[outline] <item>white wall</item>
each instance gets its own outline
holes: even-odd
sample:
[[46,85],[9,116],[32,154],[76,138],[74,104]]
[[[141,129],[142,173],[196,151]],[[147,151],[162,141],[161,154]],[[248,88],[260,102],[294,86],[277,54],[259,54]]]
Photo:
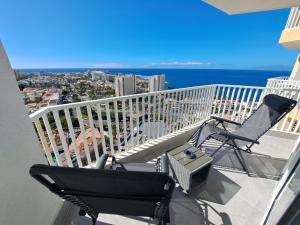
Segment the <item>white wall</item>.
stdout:
[[300,55],[298,55],[292,71],[290,77],[291,79],[299,81],[300,79]]
[[56,215],[61,205],[62,201],[30,177],[29,172],[30,166],[37,163],[47,163],[43,155],[32,125],[30,121],[19,90],[12,70],[10,64],[0,40],[0,180],[0,225],[44,225],[53,224]]

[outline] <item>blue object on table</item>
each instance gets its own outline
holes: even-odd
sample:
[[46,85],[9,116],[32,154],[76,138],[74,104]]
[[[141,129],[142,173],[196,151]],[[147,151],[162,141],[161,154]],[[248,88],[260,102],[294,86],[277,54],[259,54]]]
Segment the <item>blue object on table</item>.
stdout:
[[185,150],[184,151],[184,156],[188,158],[193,159],[197,156],[196,155],[192,150],[188,149],[187,149]]

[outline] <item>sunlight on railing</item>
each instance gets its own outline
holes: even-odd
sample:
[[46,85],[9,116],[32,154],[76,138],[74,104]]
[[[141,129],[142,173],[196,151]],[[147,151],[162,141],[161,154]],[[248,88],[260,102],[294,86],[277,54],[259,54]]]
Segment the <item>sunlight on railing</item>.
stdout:
[[[77,167],[91,166],[99,157],[103,153],[114,155],[131,150],[166,136],[196,125],[214,115],[242,123],[257,109],[266,94],[272,93],[299,100],[299,85],[295,90],[287,87],[294,87],[288,79],[269,79],[268,87],[262,87],[218,84],[148,93],[119,97],[52,106],[46,107],[30,115],[34,124],[44,151],[50,165]],[[300,133],[300,113],[298,106],[272,129],[287,132]]]

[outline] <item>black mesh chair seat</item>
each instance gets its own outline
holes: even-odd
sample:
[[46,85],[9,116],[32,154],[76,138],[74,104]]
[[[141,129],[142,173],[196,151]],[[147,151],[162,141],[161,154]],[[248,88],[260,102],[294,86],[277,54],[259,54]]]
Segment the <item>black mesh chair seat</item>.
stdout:
[[94,225],[99,213],[115,214],[133,216],[141,216],[150,217],[158,220],[159,222],[164,223],[169,220],[168,207],[174,187],[174,180],[165,173],[153,172],[95,169],[71,168],[58,167],[42,165],[33,165],[30,170],[30,174],[37,180],[48,188],[48,189],[62,198],[75,204],[92,217]]

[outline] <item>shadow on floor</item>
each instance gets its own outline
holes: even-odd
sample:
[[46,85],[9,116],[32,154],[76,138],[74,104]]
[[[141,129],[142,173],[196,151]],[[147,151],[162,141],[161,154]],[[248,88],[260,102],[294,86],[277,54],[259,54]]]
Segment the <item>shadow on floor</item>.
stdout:
[[[91,225],[92,223],[92,222],[91,218],[90,218],[86,216],[77,216],[72,218],[74,218],[74,220],[70,221],[69,225]],[[98,220],[101,220],[101,217],[98,217],[98,219],[96,223],[96,225],[112,225],[114,224],[102,222]]]
[[192,197],[190,197],[186,194],[182,192],[179,188],[176,188],[173,194],[173,198],[170,205],[170,212],[171,218],[170,225],[212,225],[216,224],[209,220],[209,212],[215,214],[210,217],[214,217],[214,221],[220,221],[220,224],[228,225],[232,225],[229,215],[223,212],[220,213],[207,203],[200,200],[196,200]]
[[[250,154],[245,152],[241,152],[242,156],[250,174],[257,177],[276,180],[280,178],[282,171],[286,163],[286,160],[272,157],[268,155],[253,153]],[[239,172],[245,172],[242,167],[237,158],[237,157],[232,149],[228,147],[221,149],[217,154],[214,155],[214,159],[213,164],[216,168],[229,170]],[[205,153],[212,154],[215,150],[215,148],[210,147],[205,149]]]
[[226,176],[214,168],[211,168],[207,179],[206,183],[192,190],[190,194],[191,198],[196,199],[208,201],[224,205],[241,189],[241,186],[234,182]]

